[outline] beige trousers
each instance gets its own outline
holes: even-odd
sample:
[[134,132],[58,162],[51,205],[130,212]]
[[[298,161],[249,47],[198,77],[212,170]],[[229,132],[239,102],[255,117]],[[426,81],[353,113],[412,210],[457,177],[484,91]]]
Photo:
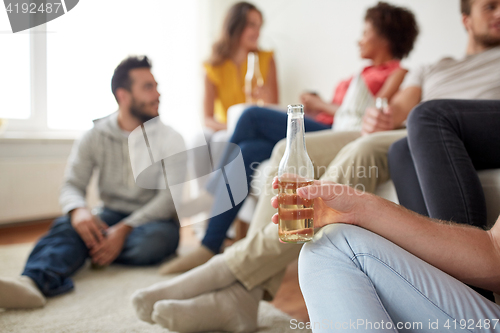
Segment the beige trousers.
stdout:
[[[281,140],[273,149],[270,164],[269,176],[262,190],[246,237],[227,248],[223,255],[230,269],[240,282],[249,290],[260,285],[274,297],[281,283],[287,265],[298,257],[302,244],[282,244],[278,239],[278,227],[271,222],[271,217],[277,211],[270,205],[270,200],[275,194],[271,186],[272,181],[278,170],[279,163],[284,153],[286,145],[286,140]],[[362,190],[373,193],[377,185],[389,180],[389,174],[387,158],[388,149],[392,143],[406,136],[406,130],[396,130],[363,136],[358,132],[335,132],[326,130],[317,132],[306,133],[306,145],[308,153],[315,167],[315,174],[316,178],[349,185]]]

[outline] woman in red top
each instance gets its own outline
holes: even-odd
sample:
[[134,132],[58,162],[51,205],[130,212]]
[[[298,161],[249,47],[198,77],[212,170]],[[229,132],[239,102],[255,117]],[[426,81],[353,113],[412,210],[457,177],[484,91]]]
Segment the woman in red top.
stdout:
[[[400,68],[399,60],[407,56],[411,51],[418,32],[417,24],[413,14],[407,9],[381,2],[367,10],[363,35],[359,43],[361,58],[372,60],[372,65],[364,68],[361,75],[364,80],[369,91],[376,97],[384,97],[390,99],[397,91],[406,73],[404,69]],[[286,113],[258,107],[252,107],[244,111],[237,124],[230,142],[238,145],[241,150],[246,170],[247,183],[249,185],[253,171],[251,165],[255,162],[260,162],[269,158],[276,143],[286,137],[287,117]],[[171,261],[161,270],[165,273],[173,273],[189,269],[203,263],[219,251],[228,229],[235,218],[242,204],[242,202],[231,209],[210,219],[209,225],[201,247],[186,257],[181,257]],[[347,80],[340,82],[336,89],[334,98],[331,104],[322,101],[317,95],[309,93],[301,96],[306,111],[305,124],[306,131],[331,130],[333,116],[342,103],[352,78]],[[231,149],[227,149],[221,161],[222,166],[227,165],[234,153]]]

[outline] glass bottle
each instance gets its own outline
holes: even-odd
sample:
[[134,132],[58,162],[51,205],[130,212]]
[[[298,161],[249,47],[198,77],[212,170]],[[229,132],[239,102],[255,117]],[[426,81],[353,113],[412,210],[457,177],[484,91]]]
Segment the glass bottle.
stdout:
[[304,111],[304,106],[300,104],[298,105],[289,105],[288,110],[287,141],[285,153],[280,163],[278,172],[279,184],[278,207],[279,221],[279,237],[282,241],[292,243],[302,243],[311,240],[314,234],[313,217],[314,217],[313,200],[303,199],[296,194],[298,188],[312,184],[314,180],[314,170],[312,162],[307,153],[305,144]]
[[385,110],[388,106],[388,100],[387,98],[377,97],[375,101],[375,106],[379,111],[384,112]]
[[259,58],[257,54],[253,52],[249,52],[247,59],[247,71],[245,77],[245,95],[247,104],[255,104],[259,106],[264,106],[264,101],[262,97],[262,89],[264,82],[260,71]]

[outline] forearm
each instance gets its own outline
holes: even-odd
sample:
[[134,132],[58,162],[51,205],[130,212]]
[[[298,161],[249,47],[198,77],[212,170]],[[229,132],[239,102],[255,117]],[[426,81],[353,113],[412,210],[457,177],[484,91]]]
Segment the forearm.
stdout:
[[486,289],[496,291],[500,290],[500,254],[490,233],[474,227],[443,222],[434,220],[418,215],[384,199],[371,195],[367,198],[368,202],[357,220],[358,225],[382,236],[425,261],[451,275],[465,283]]
[[416,87],[412,86],[407,88],[402,91],[398,92],[390,102],[390,108],[392,115],[393,123],[393,127],[396,128],[400,127],[407,118],[411,110],[421,102],[421,96],[422,92],[420,87]]
[[332,104],[324,102],[323,101],[321,105],[318,109],[319,111],[324,112],[329,114],[334,115],[340,106],[336,104]]
[[406,120],[411,110],[398,108],[392,108],[393,114],[393,128],[396,129],[401,128]]
[[59,201],[63,214],[66,214],[70,212],[76,210],[74,209],[85,207],[86,205],[85,195],[86,195],[85,191],[71,185],[67,183],[65,183],[62,188],[60,194]]
[[126,223],[125,221],[121,221],[112,227],[113,228],[115,228],[117,233],[121,236],[122,239],[125,239],[128,235],[133,229],[133,227],[127,224]]

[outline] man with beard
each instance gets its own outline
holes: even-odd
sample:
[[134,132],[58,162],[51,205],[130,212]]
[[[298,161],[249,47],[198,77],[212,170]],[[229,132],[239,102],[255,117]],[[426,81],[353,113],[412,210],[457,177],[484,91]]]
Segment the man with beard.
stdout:
[[[129,155],[128,136],[136,128],[162,134],[162,156],[170,156],[185,150],[182,137],[172,129],[158,121],[146,122],[158,116],[159,95],[156,82],[151,72],[151,64],[147,57],[129,57],[121,62],[115,70],[111,84],[113,93],[119,105],[118,111],[106,117],[94,121],[94,127],[85,134],[74,147],[70,156],[63,186],[61,191],[60,202],[65,215],[55,220],[47,234],[38,241],[30,255],[21,276],[14,279],[0,279],[0,308],[27,308],[43,306],[46,302],[45,297],[59,295],[74,288],[71,277],[90,257],[94,265],[105,266],[114,263],[126,265],[150,265],[158,263],[175,252],[179,241],[179,226],[171,193],[167,185],[165,190],[144,189],[136,185]],[[86,189],[94,171],[99,171],[98,186],[103,208],[98,214],[93,214],[85,202]],[[165,182],[160,172],[158,182]]]

